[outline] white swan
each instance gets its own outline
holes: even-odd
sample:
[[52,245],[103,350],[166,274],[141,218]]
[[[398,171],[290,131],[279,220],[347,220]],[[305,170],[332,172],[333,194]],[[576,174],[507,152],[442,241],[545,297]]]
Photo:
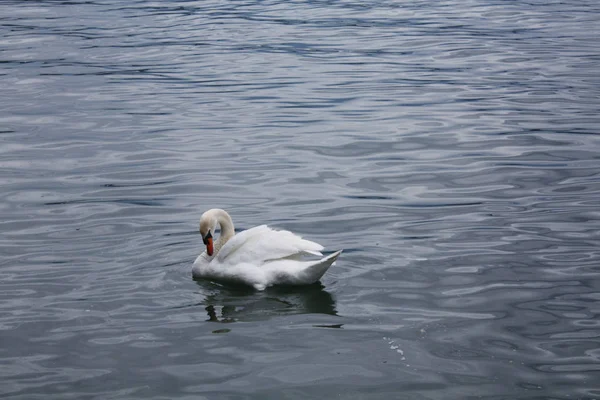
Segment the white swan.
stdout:
[[[212,209],[205,212],[200,218],[200,230],[206,250],[196,258],[192,268],[193,278],[200,278],[241,283],[253,286],[256,290],[263,290],[267,287],[277,284],[300,285],[313,283],[319,280],[342,252],[341,250],[319,260],[306,261],[302,258],[307,255],[322,256],[323,246],[311,241],[305,240],[288,231],[274,230],[265,225],[258,226],[235,234],[233,223],[228,213],[221,209]],[[221,232],[218,239],[213,244],[213,237],[218,224]]]

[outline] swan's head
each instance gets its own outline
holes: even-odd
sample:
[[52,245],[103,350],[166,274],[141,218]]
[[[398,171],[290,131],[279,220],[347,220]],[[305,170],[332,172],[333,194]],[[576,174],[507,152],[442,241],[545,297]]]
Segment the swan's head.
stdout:
[[212,256],[214,252],[213,241],[213,235],[216,229],[217,219],[213,215],[206,211],[202,216],[200,220],[200,226],[199,230],[203,240],[203,242],[206,246],[207,255]]
[[[235,235],[234,225],[228,213],[221,209],[212,209],[203,213],[200,220],[200,233],[206,246],[206,251],[209,256],[213,256],[214,253],[219,251],[220,247],[226,243],[229,239]],[[213,237],[216,231],[218,225],[220,229],[219,239],[213,247]]]

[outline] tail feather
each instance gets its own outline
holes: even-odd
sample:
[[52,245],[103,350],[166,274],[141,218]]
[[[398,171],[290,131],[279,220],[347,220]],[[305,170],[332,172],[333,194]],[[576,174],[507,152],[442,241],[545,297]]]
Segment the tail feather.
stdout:
[[305,269],[306,276],[313,282],[315,282],[319,280],[332,265],[334,265],[337,259],[343,250],[340,250],[316,262]]

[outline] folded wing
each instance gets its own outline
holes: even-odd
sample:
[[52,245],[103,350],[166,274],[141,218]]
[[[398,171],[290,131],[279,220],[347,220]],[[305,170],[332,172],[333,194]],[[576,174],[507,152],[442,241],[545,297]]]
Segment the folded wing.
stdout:
[[303,239],[289,231],[272,229],[265,225],[261,225],[244,231],[237,234],[224,245],[217,255],[217,262],[232,265],[243,263],[262,264],[275,260],[286,259],[294,259],[306,255],[311,255],[322,256],[323,246],[311,241]]

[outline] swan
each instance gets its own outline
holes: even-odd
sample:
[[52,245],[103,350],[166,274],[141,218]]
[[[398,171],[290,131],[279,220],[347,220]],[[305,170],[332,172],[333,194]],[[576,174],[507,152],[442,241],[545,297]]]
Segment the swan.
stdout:
[[[235,234],[232,218],[224,209],[210,209],[201,216],[199,230],[206,248],[196,259],[192,268],[193,278],[240,283],[252,286],[257,290],[263,290],[267,287],[277,284],[298,285],[312,284],[320,279],[331,265],[335,263],[342,250],[337,251],[325,257],[320,251],[324,249],[320,244],[306,240],[288,231],[272,229],[264,224]],[[321,256],[320,260],[304,260],[304,256]],[[218,225],[220,229],[219,238],[215,241],[213,237]]]

